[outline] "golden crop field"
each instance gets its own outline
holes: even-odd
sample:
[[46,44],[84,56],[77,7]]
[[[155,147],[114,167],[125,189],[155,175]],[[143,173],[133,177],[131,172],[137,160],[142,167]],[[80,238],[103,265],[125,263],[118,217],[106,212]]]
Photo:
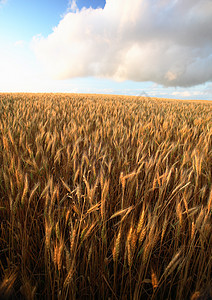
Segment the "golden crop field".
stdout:
[[181,299],[198,299],[205,290],[210,294],[212,266],[212,102],[184,101],[123,96],[70,94],[0,94],[0,292],[1,296],[10,299]]

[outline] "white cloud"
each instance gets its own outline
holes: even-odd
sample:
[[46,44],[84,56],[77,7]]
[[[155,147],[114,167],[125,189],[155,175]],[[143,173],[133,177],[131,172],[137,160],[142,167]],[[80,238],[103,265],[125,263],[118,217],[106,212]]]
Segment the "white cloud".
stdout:
[[25,47],[23,46],[27,43],[23,40],[19,40],[15,42],[14,45],[16,47]]
[[183,98],[186,99],[197,99],[201,97],[203,97],[204,99],[205,92],[203,92],[199,90],[200,91],[176,91],[171,93],[171,96],[179,97],[183,99]]
[[75,0],[69,0],[68,7],[67,11],[70,12],[74,12],[74,13],[78,11],[78,8]]
[[207,84],[204,90],[204,95],[209,97],[207,98],[211,100],[212,100],[212,83],[211,82]]
[[189,97],[193,96],[192,95],[192,93],[188,91],[183,91],[185,92],[173,92],[172,95],[175,96],[179,96],[184,98]]
[[150,81],[167,86],[193,86],[212,80],[212,4],[211,0],[124,0],[107,0],[104,9],[85,9],[79,10],[75,1],[70,1],[69,7],[71,11],[67,13],[47,38],[37,37],[33,39],[33,48],[38,58],[46,68],[48,72],[53,78],[62,79],[91,76],[110,78],[120,81],[126,80],[141,81]]
[[8,2],[8,0],[0,0],[0,8]]

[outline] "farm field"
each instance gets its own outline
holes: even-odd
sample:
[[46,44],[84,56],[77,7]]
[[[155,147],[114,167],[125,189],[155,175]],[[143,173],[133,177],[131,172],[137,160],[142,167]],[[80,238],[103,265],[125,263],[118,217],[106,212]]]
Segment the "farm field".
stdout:
[[198,295],[211,286],[212,262],[211,248],[212,242],[212,101],[191,101],[123,96],[78,94],[0,94],[0,279],[0,296],[10,299],[163,299],[198,299]]

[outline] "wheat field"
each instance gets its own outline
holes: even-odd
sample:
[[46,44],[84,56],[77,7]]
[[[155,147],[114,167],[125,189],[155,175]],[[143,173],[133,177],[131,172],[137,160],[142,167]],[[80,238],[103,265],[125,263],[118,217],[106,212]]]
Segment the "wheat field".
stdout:
[[0,295],[6,299],[174,299],[197,299],[205,289],[210,289],[212,268],[212,102],[185,101],[139,97],[103,95],[63,94],[0,94],[0,287]]

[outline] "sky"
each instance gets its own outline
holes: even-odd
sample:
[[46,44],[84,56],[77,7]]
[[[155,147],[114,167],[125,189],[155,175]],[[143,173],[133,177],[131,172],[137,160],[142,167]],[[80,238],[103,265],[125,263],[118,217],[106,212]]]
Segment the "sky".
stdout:
[[212,0],[87,0],[0,0],[0,92],[56,92],[140,95],[148,95],[154,97],[186,99],[199,99],[212,100]]

